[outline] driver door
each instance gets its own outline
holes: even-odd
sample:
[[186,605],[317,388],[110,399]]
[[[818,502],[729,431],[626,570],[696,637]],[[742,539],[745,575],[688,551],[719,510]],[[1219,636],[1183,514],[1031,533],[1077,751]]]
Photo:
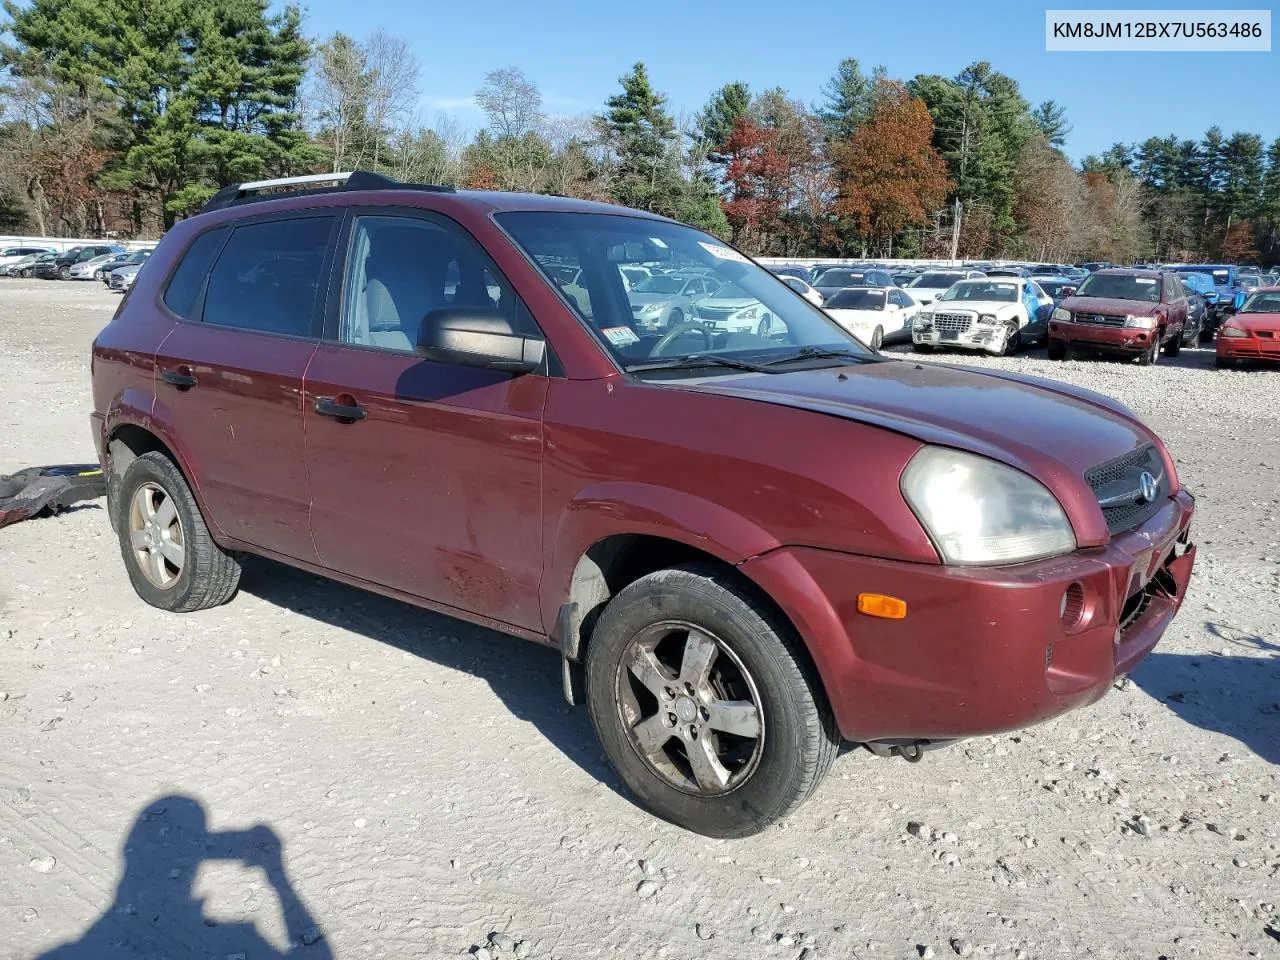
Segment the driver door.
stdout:
[[311,530],[321,563],[329,569],[437,604],[539,632],[543,628],[537,594],[542,572],[542,510],[543,413],[548,377],[423,360],[415,351],[419,327],[438,309],[470,307],[503,311],[516,329],[538,332],[531,315],[473,238],[452,221],[422,212],[379,209],[353,215],[339,249],[340,303],[326,324],[325,336],[306,372],[303,403],[307,461],[312,482]]

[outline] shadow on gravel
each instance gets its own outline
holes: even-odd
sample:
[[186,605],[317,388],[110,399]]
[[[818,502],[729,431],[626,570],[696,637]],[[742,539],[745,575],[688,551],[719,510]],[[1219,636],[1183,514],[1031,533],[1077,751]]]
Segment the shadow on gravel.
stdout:
[[453,669],[464,671],[485,681],[513,714],[537,728],[553,745],[595,779],[628,801],[633,801],[602,756],[586,710],[569,707],[563,699],[559,655],[552,649],[333,581],[322,580],[304,572],[260,558],[246,556],[240,590],[304,616],[351,631]]
[[[333,959],[322,931],[295,892],[284,869],[281,841],[272,828],[261,824],[244,831],[211,832],[208,828],[204,807],[190,796],[172,795],[156,799],[140,812],[123,846],[124,870],[114,901],[81,938],[43,954],[38,960],[140,960],[153,957],[216,957]],[[263,937],[253,922],[217,923],[203,913],[203,900],[196,898],[193,887],[200,864],[215,861],[234,862],[249,868],[261,868],[281,904],[289,945],[283,952]]]
[[[1131,676],[1132,680],[1186,721],[1201,728],[1231,736],[1267,762],[1280,764],[1280,645],[1261,637],[1247,635],[1214,622],[1204,625],[1209,633],[1230,645],[1255,652],[1252,656],[1235,656],[1210,652],[1196,655],[1153,653],[1142,662]],[[1258,651],[1270,656],[1257,656]]]

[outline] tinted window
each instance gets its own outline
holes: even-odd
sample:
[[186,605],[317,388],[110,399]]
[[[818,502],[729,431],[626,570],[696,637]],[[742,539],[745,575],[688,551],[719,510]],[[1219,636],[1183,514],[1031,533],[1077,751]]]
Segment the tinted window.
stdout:
[[883,310],[885,305],[886,293],[882,290],[873,290],[858,288],[847,288],[841,290],[825,301],[824,307],[830,309],[873,310]]
[[815,282],[817,286],[834,287],[842,287],[859,285],[866,282],[866,273],[852,271],[845,269],[835,268],[826,270],[820,274]]
[[210,274],[202,318],[206,323],[297,336],[312,334],[314,311],[324,256],[334,221],[333,217],[312,217],[245,225],[235,228]]
[[938,272],[926,272],[913,281],[909,286],[927,289],[935,289],[948,287],[965,277],[962,273]]
[[224,227],[200,234],[188,249],[168,283],[163,299],[168,308],[181,317],[190,318],[194,313],[204,279],[226,232]]
[[1117,274],[1095,273],[1083,282],[1077,292],[1077,296],[1092,298],[1106,298],[1156,303],[1160,301],[1160,286],[1157,278]]
[[415,351],[421,324],[433,311],[454,308],[501,312],[514,331],[535,336],[538,332],[530,314],[505,280],[500,277],[475,242],[458,228],[425,219],[391,216],[370,216],[357,219],[352,235],[344,291],[341,338],[344,342],[407,352]]

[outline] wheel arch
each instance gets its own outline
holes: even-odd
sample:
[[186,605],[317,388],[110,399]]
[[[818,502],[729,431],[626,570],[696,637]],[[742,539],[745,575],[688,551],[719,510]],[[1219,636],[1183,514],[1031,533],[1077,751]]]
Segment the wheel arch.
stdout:
[[221,536],[207,510],[201,492],[179,444],[150,417],[145,421],[116,417],[105,428],[105,455],[103,465],[108,487],[108,514],[114,529],[117,521],[116,512],[120,484],[129,465],[140,456],[152,452],[160,452],[173,462],[189,488],[211,533]]

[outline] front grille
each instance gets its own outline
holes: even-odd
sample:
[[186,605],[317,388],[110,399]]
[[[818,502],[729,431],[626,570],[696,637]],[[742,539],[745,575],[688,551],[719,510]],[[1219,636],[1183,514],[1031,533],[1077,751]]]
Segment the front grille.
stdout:
[[[1126,531],[1143,523],[1158,511],[1170,495],[1170,481],[1156,447],[1148,445],[1119,458],[1093,468],[1085,473],[1085,479],[1097,498],[1110,532],[1114,534]],[[1146,472],[1157,480],[1156,495],[1148,501],[1142,494],[1142,476]]]
[[696,310],[697,316],[704,319],[713,320],[726,320],[735,315],[739,310],[739,308],[724,308],[710,307],[703,305],[697,305]]
[[1096,314],[1080,313],[1076,313],[1073,318],[1075,322],[1087,324],[1111,326],[1123,326],[1126,318],[1123,316],[1113,316]]
[[940,331],[967,332],[974,319],[972,314],[960,313],[934,313],[933,322],[936,329]]

